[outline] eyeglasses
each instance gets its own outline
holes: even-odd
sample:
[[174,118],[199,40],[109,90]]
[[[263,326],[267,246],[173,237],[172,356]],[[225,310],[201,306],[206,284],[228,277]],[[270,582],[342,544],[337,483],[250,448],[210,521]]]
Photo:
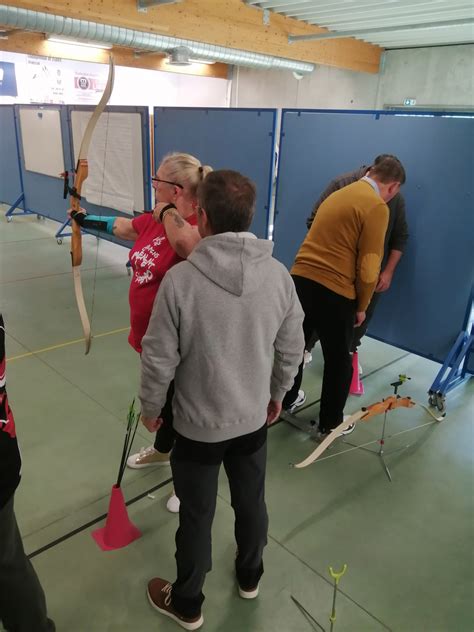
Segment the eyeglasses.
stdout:
[[156,177],[153,177],[151,178],[152,182],[161,183],[159,182],[169,184],[173,186],[175,186],[181,189],[184,189],[183,185],[182,185],[178,183],[166,180],[161,179]]

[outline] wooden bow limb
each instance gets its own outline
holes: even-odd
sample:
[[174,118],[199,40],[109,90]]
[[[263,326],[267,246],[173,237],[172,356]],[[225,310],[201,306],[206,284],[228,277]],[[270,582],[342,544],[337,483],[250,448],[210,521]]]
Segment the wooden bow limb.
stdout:
[[[87,156],[94,129],[110,98],[113,89],[114,79],[114,63],[111,55],[109,61],[109,72],[107,82],[101,98],[88,122],[80,147],[73,187],[71,193],[71,207],[73,211],[80,211],[81,192],[83,184],[88,176],[88,165]],[[76,300],[84,334],[86,349],[84,354],[88,355],[91,345],[91,326],[84,300],[80,268],[82,261],[82,233],[79,225],[72,219],[71,255],[72,267]]]
[[444,416],[438,417],[430,410],[422,404],[418,404],[409,397],[401,397],[392,395],[385,399],[363,408],[347,418],[342,423],[329,433],[327,437],[320,443],[306,459],[296,464],[292,464],[293,467],[300,469],[308,466],[318,459],[321,455],[335,440],[341,436],[341,433],[353,424],[359,421],[367,421],[373,417],[382,414],[399,407],[412,408],[417,405],[421,407],[433,417],[437,421],[444,419]]

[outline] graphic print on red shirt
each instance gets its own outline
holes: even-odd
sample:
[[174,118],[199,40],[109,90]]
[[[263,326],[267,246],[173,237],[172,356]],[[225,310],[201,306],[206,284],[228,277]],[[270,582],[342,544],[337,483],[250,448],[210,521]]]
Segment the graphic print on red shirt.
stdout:
[[[155,298],[164,275],[171,267],[183,260],[173,249],[168,241],[164,227],[154,219],[152,213],[146,213],[132,220],[132,225],[138,236],[133,247],[130,252],[129,258],[133,271],[133,276],[130,287],[129,296],[131,329],[128,339],[131,346],[140,353],[142,349],[141,342],[148,326]],[[192,225],[196,225],[197,217],[193,215],[185,219]]]

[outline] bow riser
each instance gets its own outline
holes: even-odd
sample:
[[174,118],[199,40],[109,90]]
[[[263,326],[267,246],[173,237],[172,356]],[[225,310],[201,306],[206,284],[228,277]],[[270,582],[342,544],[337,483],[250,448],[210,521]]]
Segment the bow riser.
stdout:
[[[82,261],[82,238],[81,227],[77,222],[73,221],[72,226],[71,251],[71,258],[73,268],[81,265]],[[74,183],[74,189],[76,192],[80,192],[84,183],[88,176],[88,163],[87,159],[81,159],[78,161]],[[71,206],[72,210],[77,212],[80,211],[80,194],[78,198],[72,194],[71,199]]]

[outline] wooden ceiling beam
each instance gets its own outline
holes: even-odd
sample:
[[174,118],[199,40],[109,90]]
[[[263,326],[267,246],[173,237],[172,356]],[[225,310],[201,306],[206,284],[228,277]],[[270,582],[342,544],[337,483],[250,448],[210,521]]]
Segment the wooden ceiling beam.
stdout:
[[136,0],[84,0],[78,3],[67,0],[7,0],[9,5],[80,19],[100,22],[160,34],[178,37],[238,49],[352,70],[373,73],[378,73],[382,48],[358,40],[350,39],[288,43],[288,35],[305,35],[315,33],[326,33],[327,29],[322,29],[285,16],[271,13],[268,25],[263,24],[263,12],[238,0],[185,0],[176,4],[167,4],[147,9],[146,13],[138,10]]

